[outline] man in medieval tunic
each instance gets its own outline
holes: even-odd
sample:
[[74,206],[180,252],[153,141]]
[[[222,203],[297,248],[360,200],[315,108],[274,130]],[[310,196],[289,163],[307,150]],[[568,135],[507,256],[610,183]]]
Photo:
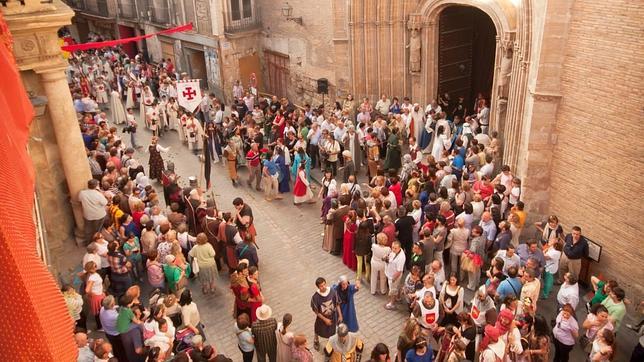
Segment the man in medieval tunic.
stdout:
[[359,362],[361,359],[362,353],[364,349],[364,344],[357,334],[350,332],[348,327],[344,323],[340,323],[337,328],[337,333],[331,337],[328,341],[324,351],[325,358],[325,362]]
[[324,278],[320,277],[316,279],[317,290],[313,295],[311,299],[311,308],[316,317],[314,325],[314,348],[319,351],[320,345],[319,338],[331,338],[335,333],[339,321],[342,320],[342,313],[339,307],[339,298],[334,289],[328,287]]

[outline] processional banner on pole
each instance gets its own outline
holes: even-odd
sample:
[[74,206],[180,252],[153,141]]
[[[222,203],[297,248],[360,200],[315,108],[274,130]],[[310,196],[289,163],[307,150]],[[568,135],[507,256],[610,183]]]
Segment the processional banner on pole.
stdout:
[[203,98],[201,92],[200,85],[200,81],[197,79],[190,80],[185,80],[177,81],[178,104],[187,110],[187,111],[194,112],[195,110],[200,104]]

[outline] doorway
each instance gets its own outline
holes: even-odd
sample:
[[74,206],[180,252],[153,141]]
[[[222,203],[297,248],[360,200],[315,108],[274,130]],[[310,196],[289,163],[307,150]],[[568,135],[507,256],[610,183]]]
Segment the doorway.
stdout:
[[464,6],[450,6],[443,10],[440,15],[439,21],[438,94],[449,93],[452,100],[456,100],[460,96],[465,97],[465,103],[470,110],[478,93],[482,93],[489,102],[493,83],[496,42],[496,30],[492,21],[486,13],[474,7]]
[[[134,28],[127,26],[119,24],[118,26],[119,36],[120,39],[135,37],[135,32]],[[137,53],[136,42],[129,42],[121,45],[123,51],[127,54],[129,58],[133,59]]]
[[207,76],[207,72],[205,60],[205,55],[203,50],[198,50],[190,48],[184,47],[185,52],[188,65],[188,74],[190,75],[190,79],[200,79],[200,85],[202,89],[208,89]]
[[268,82],[267,89],[268,92],[279,97],[287,97],[287,86],[289,71],[288,64],[289,66],[289,55],[267,50],[264,50],[264,58],[268,77],[267,78]]

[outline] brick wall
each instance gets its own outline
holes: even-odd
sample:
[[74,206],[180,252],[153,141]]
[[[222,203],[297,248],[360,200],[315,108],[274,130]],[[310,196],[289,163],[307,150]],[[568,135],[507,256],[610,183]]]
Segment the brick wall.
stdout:
[[644,242],[641,237],[644,222],[641,172],[644,158],[642,105],[644,70],[644,42],[642,37],[644,10],[638,2],[626,0],[576,0],[573,6],[567,52],[563,65],[561,86],[562,98],[556,121],[557,143],[554,152],[551,174],[551,212],[559,216],[568,229],[575,224],[581,226],[584,235],[604,246],[600,264],[592,266],[592,272],[615,278],[625,287],[629,298],[636,302],[644,296],[644,270],[641,266],[644,259]]

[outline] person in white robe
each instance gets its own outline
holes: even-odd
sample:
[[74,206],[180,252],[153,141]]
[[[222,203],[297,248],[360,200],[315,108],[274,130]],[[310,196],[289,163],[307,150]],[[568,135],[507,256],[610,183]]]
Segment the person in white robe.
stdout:
[[135,81],[131,80],[127,83],[127,89],[126,104],[125,108],[127,109],[136,107],[135,106],[135,99],[136,95],[135,86]]
[[342,140],[343,146],[345,150],[349,150],[351,152],[351,156],[354,161],[355,172],[357,175],[363,162],[362,151],[362,143],[358,134],[355,130],[355,128],[353,125],[349,125],[345,134]]
[[439,126],[436,132],[436,135],[432,149],[432,153],[431,153],[434,158],[436,162],[438,162],[444,159],[443,152],[447,150],[451,147],[451,143],[450,139],[445,133],[444,126]]
[[167,102],[165,106],[166,115],[168,116],[169,129],[174,130],[180,130],[182,128],[178,124],[179,120],[178,119],[178,112],[179,108],[175,98],[170,97]]
[[422,110],[419,104],[417,103],[416,103],[410,114],[413,120],[414,124],[414,134],[410,134],[409,136],[414,136],[416,140],[420,140],[421,138],[422,133],[422,129],[424,125],[423,116],[424,115]]
[[94,92],[96,101],[99,105],[100,108],[105,105],[109,102],[108,93],[108,87],[103,78],[99,76],[94,83]]
[[149,86],[145,86],[143,90],[142,94],[140,98],[140,119],[146,120],[146,126],[150,129],[151,124],[147,121],[149,121],[147,117],[148,112],[147,107],[151,107],[154,101],[154,96]]
[[110,104],[110,108],[112,112],[112,119],[115,124],[122,124],[126,123],[126,113],[118,90],[113,89],[111,93]]

